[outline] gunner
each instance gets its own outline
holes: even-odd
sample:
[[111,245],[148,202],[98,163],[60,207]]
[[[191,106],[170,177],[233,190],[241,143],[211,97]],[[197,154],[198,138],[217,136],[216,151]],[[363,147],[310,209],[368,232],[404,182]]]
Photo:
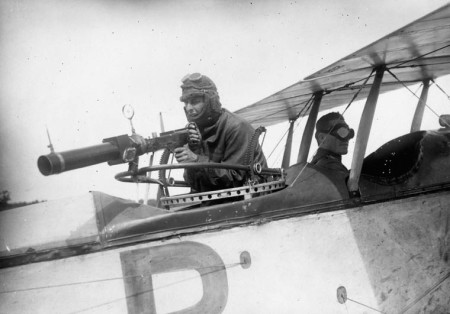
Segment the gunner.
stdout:
[[[184,104],[184,109],[189,125],[190,144],[174,149],[175,157],[179,163],[203,163],[207,162],[243,164],[250,143],[255,130],[247,121],[222,107],[216,86],[210,78],[199,73],[193,73],[185,76],[182,80],[182,94],[180,99]],[[244,171],[210,168],[198,168],[196,169],[186,169],[184,175],[185,180],[190,186],[193,192],[202,192],[242,186],[246,179]],[[255,148],[254,161],[266,169],[267,165],[265,157],[259,144]],[[261,182],[263,178],[258,178]]]

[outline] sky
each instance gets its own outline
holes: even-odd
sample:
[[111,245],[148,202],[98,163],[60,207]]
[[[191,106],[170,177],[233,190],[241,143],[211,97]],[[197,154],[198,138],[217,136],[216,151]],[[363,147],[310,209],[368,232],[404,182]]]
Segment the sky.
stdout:
[[[121,115],[124,104],[133,105],[135,112],[133,123],[138,133],[145,136],[161,131],[159,117],[163,116],[165,131],[184,127],[186,121],[179,98],[181,79],[187,73],[200,72],[212,78],[217,85],[223,106],[232,111],[252,104],[294,83],[447,3],[442,0],[424,0],[375,1],[357,0],[275,1],[201,1],[49,0],[0,0],[0,145],[0,190],[9,190],[12,202],[60,199],[94,190],[125,198],[141,197],[146,187],[114,181],[114,174],[126,170],[126,165],[110,166],[103,164],[46,177],[37,170],[37,157],[49,153],[46,127],[57,152],[98,144],[105,138],[130,133],[130,123]],[[368,154],[390,139],[408,132],[417,100],[406,90],[379,97],[373,131],[368,146]],[[288,127],[286,123],[269,128],[263,148],[272,168],[281,165],[283,142],[271,153]],[[432,86],[428,102],[438,114],[450,113],[447,96]],[[363,105],[355,103],[346,114],[346,120],[356,130]],[[426,109],[423,128],[438,129],[437,118]],[[295,162],[301,135],[295,135],[292,160]],[[450,81],[447,77],[436,81],[449,93]],[[351,165],[351,151],[343,160],[347,167]],[[141,166],[148,166],[148,155],[141,159]],[[394,126],[393,131],[387,130],[386,126]],[[299,132],[305,121],[300,121]],[[317,147],[313,145],[310,156]]]

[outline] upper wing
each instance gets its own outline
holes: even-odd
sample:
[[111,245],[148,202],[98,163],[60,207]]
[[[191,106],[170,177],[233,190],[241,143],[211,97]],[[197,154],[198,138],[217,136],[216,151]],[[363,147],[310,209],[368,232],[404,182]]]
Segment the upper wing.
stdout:
[[[326,110],[348,103],[354,95],[362,86],[375,67],[385,65],[396,77],[387,72],[384,75],[380,93],[388,92],[406,85],[410,85],[428,79],[432,79],[443,75],[450,74],[450,4],[441,8],[390,34],[296,83],[278,92],[235,112],[256,126],[263,125],[267,126],[293,119],[297,117],[314,92],[325,91],[321,104],[320,110]],[[357,100],[366,98],[368,94],[373,81],[373,74],[358,95]],[[309,114],[307,112],[303,112],[299,115]]]

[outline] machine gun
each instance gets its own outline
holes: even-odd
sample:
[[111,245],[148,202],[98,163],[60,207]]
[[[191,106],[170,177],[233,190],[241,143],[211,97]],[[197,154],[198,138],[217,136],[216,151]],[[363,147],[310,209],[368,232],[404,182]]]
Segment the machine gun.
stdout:
[[[43,175],[47,176],[106,162],[110,165],[114,165],[128,162],[128,171],[121,172],[115,175],[115,179],[122,182],[159,184],[159,190],[157,198],[161,205],[168,209],[172,206],[179,206],[203,201],[204,196],[207,200],[256,195],[262,192],[266,193],[280,189],[285,187],[284,173],[282,169],[262,168],[261,163],[254,163],[254,154],[260,133],[265,132],[265,128],[259,127],[255,132],[248,146],[244,160],[244,164],[216,163],[212,162],[200,162],[177,164],[167,164],[170,154],[174,153],[174,149],[188,144],[197,146],[200,142],[195,138],[191,140],[189,134],[191,129],[198,129],[195,123],[190,123],[184,128],[161,133],[159,137],[146,138],[136,135],[132,121],[134,112],[131,106],[125,105],[122,110],[126,118],[130,120],[132,135],[124,135],[103,139],[102,144],[61,152],[55,152],[50,140],[50,154],[40,156],[37,162],[39,170]],[[166,177],[166,170],[177,169],[202,169],[204,168],[219,168],[245,172],[248,176],[245,186],[228,189],[226,193],[222,190],[208,194],[190,194],[189,199],[182,195],[170,197],[168,187],[190,187],[185,181],[176,181],[175,179]],[[164,150],[159,165],[153,165],[153,158],[150,159],[150,166],[139,168],[138,163],[139,156],[146,153],[154,152]],[[268,182],[261,183],[257,180],[257,176],[268,177]],[[159,178],[153,178],[148,174],[154,171],[159,171]]]
[[176,147],[181,147],[189,142],[188,127],[171,131],[161,133],[159,137],[145,139],[145,145],[141,145],[137,143],[128,135],[124,135],[103,139],[102,144],[61,152],[52,152],[49,154],[40,156],[37,161],[40,172],[46,176],[56,174],[105,162],[111,165],[134,161],[139,156],[145,153],[154,152],[164,149],[168,149],[172,152]]

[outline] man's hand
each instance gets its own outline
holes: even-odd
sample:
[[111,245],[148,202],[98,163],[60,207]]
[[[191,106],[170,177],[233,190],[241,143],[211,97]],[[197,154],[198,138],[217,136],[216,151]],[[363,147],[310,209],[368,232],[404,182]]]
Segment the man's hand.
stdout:
[[187,127],[189,135],[189,141],[191,145],[199,145],[201,141],[201,135],[195,123],[192,122],[187,125]]
[[140,146],[142,151],[145,152],[147,147],[147,143],[144,137],[138,134],[134,134],[130,136],[130,139],[136,144]]
[[182,163],[196,162],[198,160],[198,156],[194,153],[188,148],[188,145],[184,145],[186,146],[176,148],[174,149],[175,157],[177,161],[177,162]]

